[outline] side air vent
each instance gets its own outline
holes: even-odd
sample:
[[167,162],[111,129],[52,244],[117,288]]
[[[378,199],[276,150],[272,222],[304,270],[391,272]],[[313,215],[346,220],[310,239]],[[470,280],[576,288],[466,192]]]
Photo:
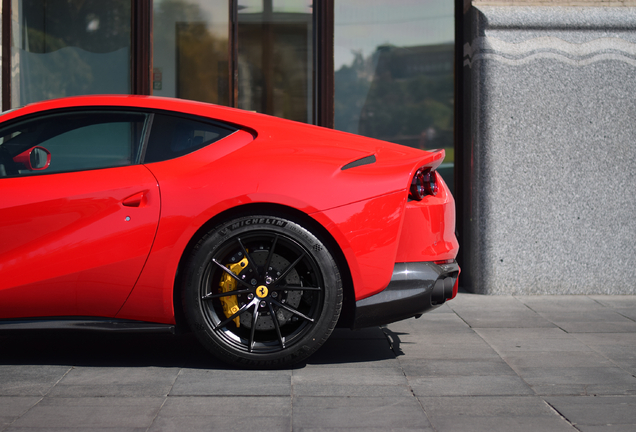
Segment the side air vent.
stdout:
[[375,155],[371,155],[349,163],[345,165],[341,168],[341,170],[345,170],[365,165],[372,164],[376,162],[376,158]]

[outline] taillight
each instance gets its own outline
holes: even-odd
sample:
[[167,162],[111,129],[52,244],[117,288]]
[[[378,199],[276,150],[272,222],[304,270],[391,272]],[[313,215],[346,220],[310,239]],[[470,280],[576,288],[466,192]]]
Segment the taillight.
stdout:
[[429,168],[421,168],[415,173],[410,187],[409,196],[412,199],[417,200],[421,200],[428,195],[436,195],[438,191],[438,187],[436,173]]

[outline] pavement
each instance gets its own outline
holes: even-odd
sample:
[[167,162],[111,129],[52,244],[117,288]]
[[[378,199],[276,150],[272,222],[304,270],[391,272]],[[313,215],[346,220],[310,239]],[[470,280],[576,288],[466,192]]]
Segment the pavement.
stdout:
[[202,431],[215,430],[320,431],[358,429],[369,431],[581,431],[636,432],[636,296],[487,296],[462,293],[439,309],[416,319],[358,331],[337,330],[323,348],[306,362],[291,369],[272,371],[231,370],[209,356],[190,335],[77,333],[55,331],[0,334],[0,431]]

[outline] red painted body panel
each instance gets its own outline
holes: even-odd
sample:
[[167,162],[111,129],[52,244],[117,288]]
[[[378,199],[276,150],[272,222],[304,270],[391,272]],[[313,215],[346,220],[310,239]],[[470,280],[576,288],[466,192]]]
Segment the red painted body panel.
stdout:
[[[109,169],[18,178],[1,179],[3,195],[0,201],[0,294],[0,318],[66,315],[113,316],[120,309],[139,276],[150,250],[158,221],[160,204],[156,180],[143,165]],[[145,190],[145,205],[135,208],[124,207],[121,202],[131,195]]]
[[[133,96],[87,96],[38,103],[0,116],[0,122],[41,111],[82,106],[118,106],[168,110],[197,115],[237,125],[241,130],[213,144],[176,159],[123,168],[0,180],[4,190],[13,189],[14,198],[0,202],[1,235],[13,235],[9,250],[0,251],[0,263],[4,280],[0,282],[0,318],[45,315],[97,315],[174,324],[173,293],[178,265],[190,240],[207,221],[226,210],[252,203],[274,203],[302,211],[322,225],[338,243],[349,265],[357,300],[372,296],[388,285],[395,262],[431,261],[455,258],[458,248],[454,232],[454,202],[442,180],[438,196],[407,202],[408,187],[416,170],[423,166],[435,168],[443,161],[443,152],[432,153],[362,137],[234,109],[183,100]],[[377,162],[342,171],[343,165],[374,154]],[[73,212],[67,206],[93,209],[73,213],[74,220],[62,220]],[[101,184],[95,197],[85,186],[94,182]],[[43,223],[39,214],[47,214],[58,223]],[[28,206],[43,200],[45,211]],[[106,273],[117,274],[117,281],[106,280]],[[20,224],[16,221],[32,218],[31,225]],[[131,215],[133,224],[122,222],[125,215]],[[35,237],[20,244],[22,234]],[[101,172],[118,173],[100,179]],[[106,256],[119,257],[111,263]],[[46,269],[29,273],[29,268]],[[141,198],[134,194],[148,190]],[[79,220],[79,227],[67,228]],[[53,279],[56,289],[46,282]]]
[[411,201],[407,203],[404,214],[404,223],[395,260],[397,262],[439,261],[443,260],[454,259],[458,253],[459,245],[455,236],[455,205],[454,200],[442,178],[438,176],[440,184],[439,193],[435,196],[427,196],[421,201]]
[[406,194],[402,192],[396,192],[391,194],[332,209],[312,216],[325,225],[336,239],[341,238],[339,243],[348,261],[355,288],[355,294],[356,301],[377,293],[386,287],[391,279],[402,221],[403,208],[406,201]]

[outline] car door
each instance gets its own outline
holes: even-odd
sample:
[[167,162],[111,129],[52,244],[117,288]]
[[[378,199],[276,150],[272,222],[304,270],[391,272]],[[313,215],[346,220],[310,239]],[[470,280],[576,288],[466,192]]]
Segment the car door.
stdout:
[[[0,187],[2,198],[0,202],[0,318],[56,316],[114,316],[126,300],[144,266],[154,239],[159,218],[160,198],[156,178],[138,162],[150,117],[144,113],[86,110],[82,112],[50,113],[0,127]],[[15,161],[18,154],[22,154],[37,145],[50,153],[50,165],[40,170],[31,170]]]

